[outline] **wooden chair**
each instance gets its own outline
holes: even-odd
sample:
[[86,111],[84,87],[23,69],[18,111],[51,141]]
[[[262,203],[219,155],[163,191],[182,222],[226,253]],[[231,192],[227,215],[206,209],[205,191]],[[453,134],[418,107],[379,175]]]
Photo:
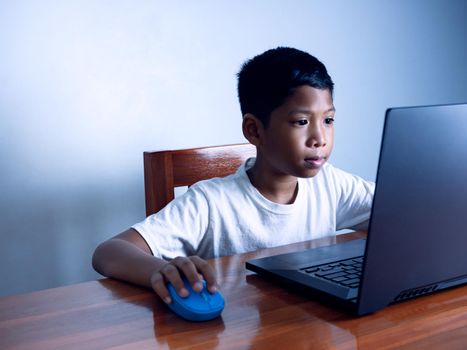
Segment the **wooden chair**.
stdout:
[[241,164],[247,159],[256,155],[256,148],[250,144],[235,144],[230,145],[177,150],[162,151],[154,152],[144,152],[144,175],[145,187],[146,215],[148,216],[155,213],[161,209],[174,198],[174,188],[181,186],[189,186],[201,180],[217,177],[223,177],[234,173]]

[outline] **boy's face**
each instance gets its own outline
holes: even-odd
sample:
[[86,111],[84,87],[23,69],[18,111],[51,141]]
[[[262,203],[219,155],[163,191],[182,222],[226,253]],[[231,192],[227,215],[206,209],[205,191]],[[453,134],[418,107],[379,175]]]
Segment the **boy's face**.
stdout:
[[260,138],[258,146],[258,153],[276,175],[285,175],[306,178],[315,176],[330,156],[333,146],[334,129],[333,125],[335,110],[331,94],[328,90],[322,90],[306,86],[299,86],[294,91],[281,106],[272,111],[268,128],[260,128]]

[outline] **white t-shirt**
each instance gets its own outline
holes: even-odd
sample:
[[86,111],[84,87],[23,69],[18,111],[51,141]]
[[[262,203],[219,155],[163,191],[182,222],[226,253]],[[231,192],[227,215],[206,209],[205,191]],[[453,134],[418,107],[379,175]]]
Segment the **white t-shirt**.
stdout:
[[314,178],[298,178],[298,193],[293,204],[277,204],[263,197],[251,183],[246,172],[254,163],[255,159],[250,158],[232,175],[222,178],[215,178],[199,182],[190,187],[187,192],[176,198],[160,211],[132,227],[141,234],[156,257],[170,259],[180,256],[197,255],[205,259],[229,255],[334,235],[337,230],[348,228],[365,228],[368,222],[374,190],[374,184],[338,169],[326,163]]

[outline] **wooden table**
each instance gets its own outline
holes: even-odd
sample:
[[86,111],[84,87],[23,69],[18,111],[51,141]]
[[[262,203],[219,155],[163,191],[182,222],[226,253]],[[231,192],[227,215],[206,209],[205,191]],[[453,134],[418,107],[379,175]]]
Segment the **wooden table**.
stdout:
[[184,321],[174,314],[150,290],[107,279],[25,294],[0,298],[0,349],[173,349],[183,348],[198,349],[391,349],[467,349],[467,287],[462,287],[388,307],[372,315],[356,318],[273,283],[244,269],[244,263],[247,259],[328,244],[361,236],[360,232],[328,238],[214,260],[210,261],[217,271],[222,291],[226,300],[226,306],[221,317],[211,321],[200,323]]

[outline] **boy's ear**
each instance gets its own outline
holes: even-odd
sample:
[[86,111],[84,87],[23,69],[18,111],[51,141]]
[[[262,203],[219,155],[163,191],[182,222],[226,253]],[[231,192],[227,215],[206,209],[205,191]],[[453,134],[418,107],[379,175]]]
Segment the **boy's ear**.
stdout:
[[255,115],[248,113],[243,116],[242,128],[243,134],[248,141],[253,145],[258,146],[261,144],[263,127],[262,123]]

